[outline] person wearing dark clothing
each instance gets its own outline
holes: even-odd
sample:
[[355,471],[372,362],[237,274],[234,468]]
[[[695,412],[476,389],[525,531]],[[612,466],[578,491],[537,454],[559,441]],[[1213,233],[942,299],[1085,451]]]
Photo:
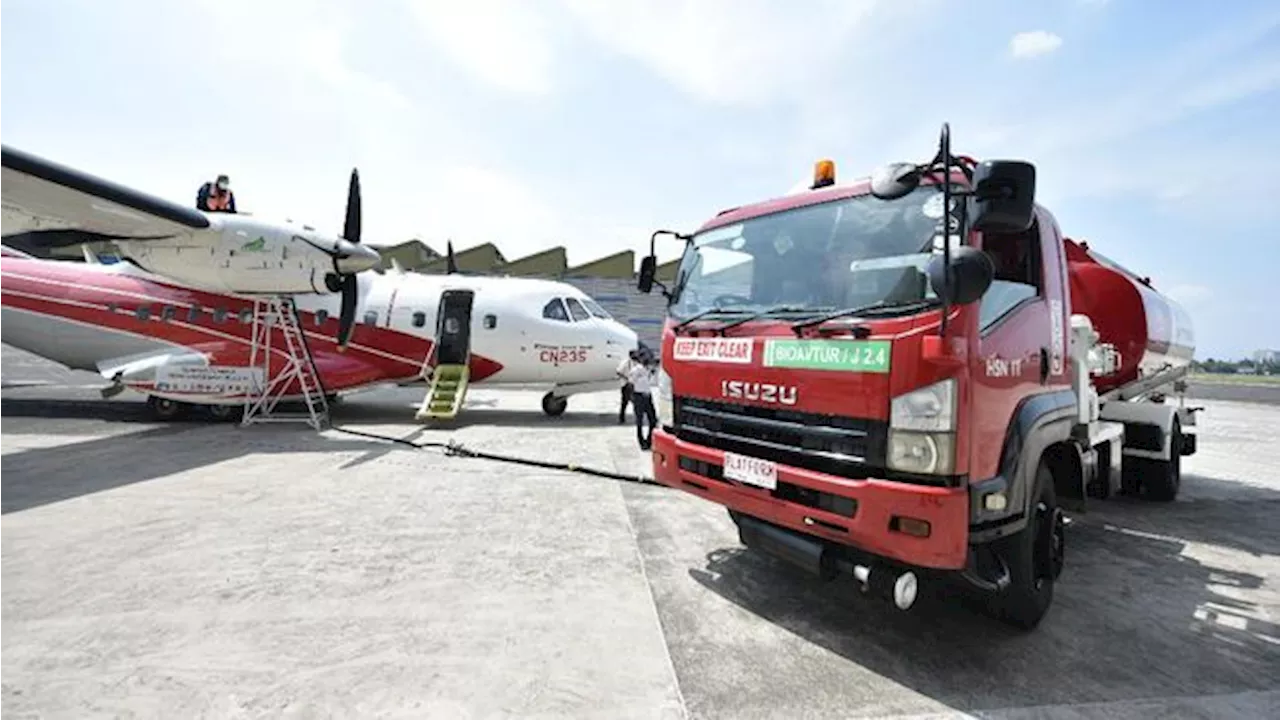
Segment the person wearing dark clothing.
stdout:
[[634,349],[629,352],[629,356],[620,363],[616,370],[616,374],[624,381],[621,387],[621,404],[619,408],[618,424],[625,424],[625,417],[628,404],[632,402],[633,394],[633,385],[629,377],[631,368],[639,362],[638,351]]
[[626,411],[628,406],[632,401],[633,397],[633,385],[628,381],[621,386],[621,395],[618,419],[618,424],[625,424]]
[[215,182],[208,182],[201,186],[197,193],[196,207],[201,210],[209,212],[219,212],[236,213],[235,199],[234,194],[229,188],[229,177],[224,174],[218,176]]
[[[638,442],[642,450],[651,450],[652,433],[657,423],[656,410],[653,403],[652,394],[654,366],[637,360],[629,369],[628,376],[633,386],[632,403],[634,408],[637,436]],[[645,426],[646,419],[648,427],[646,433]]]

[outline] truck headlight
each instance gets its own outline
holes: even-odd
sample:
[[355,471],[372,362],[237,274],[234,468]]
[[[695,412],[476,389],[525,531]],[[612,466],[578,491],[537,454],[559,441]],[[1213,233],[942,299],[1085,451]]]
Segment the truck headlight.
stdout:
[[655,407],[660,426],[667,430],[672,427],[674,420],[672,382],[670,377],[661,366],[658,373],[658,383]]
[[957,396],[957,381],[952,378],[915,390],[892,399],[888,440],[887,463],[890,469],[909,473],[948,475],[955,471],[955,436]]

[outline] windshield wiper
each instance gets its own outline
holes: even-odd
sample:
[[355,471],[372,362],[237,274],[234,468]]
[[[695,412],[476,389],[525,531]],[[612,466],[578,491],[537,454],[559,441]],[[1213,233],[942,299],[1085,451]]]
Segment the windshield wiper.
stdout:
[[739,314],[747,311],[729,308],[713,307],[697,313],[679,323],[672,328],[673,332],[678,332],[685,327],[696,321],[704,318],[716,313],[726,313]]
[[811,306],[789,305],[777,305],[752,314],[715,327],[713,330],[722,334],[725,330],[762,318],[772,315],[783,313],[806,312],[804,311],[817,312],[821,312],[829,309],[825,307],[816,308]]
[[938,304],[937,300],[924,299],[910,301],[903,303],[890,303],[883,300],[860,306],[839,310],[820,317],[795,323],[791,327],[797,333],[807,327],[819,326],[829,321],[841,318],[859,315],[871,312],[891,310],[895,312],[906,312],[932,306]]

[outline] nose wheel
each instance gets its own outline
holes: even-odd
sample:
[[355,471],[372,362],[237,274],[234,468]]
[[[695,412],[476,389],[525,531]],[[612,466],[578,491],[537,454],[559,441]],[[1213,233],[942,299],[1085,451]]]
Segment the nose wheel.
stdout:
[[541,402],[542,408],[545,414],[551,417],[557,417],[563,414],[567,408],[568,397],[564,396],[556,396],[552,392],[548,392],[543,397]]

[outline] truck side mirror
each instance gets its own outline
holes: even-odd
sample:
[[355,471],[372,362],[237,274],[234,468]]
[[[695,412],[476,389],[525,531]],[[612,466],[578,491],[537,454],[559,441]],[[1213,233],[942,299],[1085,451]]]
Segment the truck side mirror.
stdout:
[[1033,222],[1036,184],[1036,170],[1033,164],[1022,161],[985,161],[976,167],[973,176],[973,190],[969,200],[968,216],[971,230],[990,231],[1014,233],[1027,230]]
[[655,255],[650,255],[643,258],[640,267],[637,287],[640,293],[650,294],[655,279],[657,263]]
[[928,265],[927,271],[931,286],[941,295],[945,287],[948,296],[944,299],[953,304],[965,305],[979,300],[994,281],[995,269],[991,258],[984,252],[970,246],[962,246],[952,249],[950,255],[949,278],[943,275],[948,269],[941,254],[934,255]]

